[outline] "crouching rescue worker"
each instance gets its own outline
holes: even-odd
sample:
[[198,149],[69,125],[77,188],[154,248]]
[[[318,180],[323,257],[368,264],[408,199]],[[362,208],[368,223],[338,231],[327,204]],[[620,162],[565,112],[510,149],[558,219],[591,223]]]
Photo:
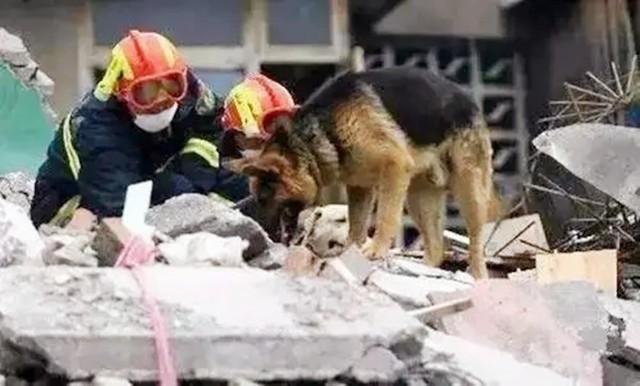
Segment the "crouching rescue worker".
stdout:
[[[220,146],[220,154],[222,159],[234,159],[256,155],[267,140],[271,137],[279,117],[293,115],[297,107],[292,96],[284,86],[273,80],[261,74],[255,74],[247,77],[239,84],[232,88],[225,100],[222,121],[224,132]],[[263,227],[272,239],[281,240],[282,232],[280,221],[283,215],[282,208],[273,207],[268,205],[259,206],[252,196],[242,202],[239,209],[255,218]]]
[[186,65],[174,45],[160,34],[133,30],[113,48],[110,61],[103,78],[92,92],[85,95],[79,104],[63,119],[47,153],[47,158],[39,170],[30,215],[36,226],[46,223],[77,228],[87,228],[97,219],[122,216],[127,185],[150,179],[154,182],[152,204],[158,204],[172,197],[185,193],[218,194],[229,200],[236,201],[249,195],[245,178],[220,168],[218,151],[215,143],[223,133],[220,124],[223,107],[222,101],[198,79]]

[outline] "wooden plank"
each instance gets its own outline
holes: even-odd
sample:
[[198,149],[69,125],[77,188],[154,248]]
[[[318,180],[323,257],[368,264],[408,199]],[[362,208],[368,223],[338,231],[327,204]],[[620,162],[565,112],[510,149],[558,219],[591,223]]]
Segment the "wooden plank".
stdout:
[[536,256],[536,273],[538,283],[543,284],[565,281],[585,280],[593,283],[595,287],[615,297],[617,288],[617,250],[606,250],[568,253],[545,254]]

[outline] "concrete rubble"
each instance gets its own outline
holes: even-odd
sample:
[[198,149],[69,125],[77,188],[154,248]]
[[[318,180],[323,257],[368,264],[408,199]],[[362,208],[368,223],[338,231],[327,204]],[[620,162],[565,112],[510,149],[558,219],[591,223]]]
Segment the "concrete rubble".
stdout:
[[0,27],[0,65],[5,64],[8,68],[22,84],[35,90],[39,97],[43,110],[48,117],[51,123],[55,123],[58,117],[49,104],[48,98],[53,94],[54,86],[53,80],[46,75],[32,58],[22,40],[17,36],[11,34],[5,29]]
[[13,173],[9,173],[0,177],[0,198],[20,207],[27,213],[28,213],[30,205],[34,192],[34,179],[22,172],[15,172]]
[[531,142],[540,151],[550,156],[574,174],[610,196],[636,212],[640,214],[640,196],[637,191],[640,186],[640,172],[636,166],[640,149],[640,132],[635,128],[602,124],[583,123],[545,131]]
[[[356,247],[346,245],[346,206],[318,207],[303,214],[292,247],[271,241],[257,224],[224,204],[212,203],[204,196],[184,195],[150,210],[146,221],[157,228],[160,260],[143,270],[168,326],[175,365],[182,381],[227,381],[234,384],[253,385],[258,382],[391,383],[413,385],[567,385],[632,384],[639,373],[638,304],[604,296],[586,282],[540,285],[535,279],[475,281],[467,272],[427,267],[421,260],[398,253],[382,261],[368,261]],[[123,246],[115,228],[102,224],[88,233],[45,226],[30,233],[42,247],[41,266],[9,266],[0,270],[0,291],[12,295],[0,297],[0,373],[12,384],[52,384],[53,380],[79,385],[126,385],[157,380],[153,335],[141,290],[130,271],[110,268]],[[8,218],[25,222],[27,214],[16,209]]]
[[239,235],[250,244],[243,253],[244,259],[249,260],[261,254],[273,244],[261,227],[253,220],[243,215],[237,210],[232,209],[223,204],[210,200],[205,196],[194,194],[186,194],[166,201],[164,204],[151,209],[147,216],[147,224],[155,227],[161,232],[172,237],[199,232],[207,232],[224,237],[230,237]]
[[[346,284],[318,279],[293,279],[286,275],[249,268],[179,268],[156,266],[145,269],[144,274],[162,310],[169,330],[177,371],[182,379],[230,379],[241,377],[257,380],[331,379],[337,376],[353,377],[364,382],[397,380],[419,356],[424,332],[422,326],[386,297],[364,290],[350,290]],[[7,374],[24,371],[23,366],[42,366],[46,372],[75,379],[101,373],[134,381],[153,380],[156,376],[153,339],[140,291],[133,276],[125,270],[111,268],[33,267],[13,267],[0,270],[0,292],[13,295],[0,297],[0,339],[6,355],[0,356],[0,372]]]
[[0,267],[5,267],[11,265],[43,265],[42,257],[45,249],[45,245],[32,223],[23,209],[7,201],[0,199]]

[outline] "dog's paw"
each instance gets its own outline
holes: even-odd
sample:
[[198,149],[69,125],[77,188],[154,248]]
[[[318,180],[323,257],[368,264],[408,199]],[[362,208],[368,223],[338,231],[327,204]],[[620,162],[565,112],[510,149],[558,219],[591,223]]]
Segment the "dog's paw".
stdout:
[[374,241],[370,239],[360,248],[364,256],[371,260],[377,260],[386,258],[389,250],[389,248],[385,247]]

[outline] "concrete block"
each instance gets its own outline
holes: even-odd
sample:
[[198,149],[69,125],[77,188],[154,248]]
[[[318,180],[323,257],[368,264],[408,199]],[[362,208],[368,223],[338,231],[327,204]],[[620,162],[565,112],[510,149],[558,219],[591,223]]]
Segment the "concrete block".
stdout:
[[368,281],[369,285],[379,289],[396,301],[405,306],[411,308],[423,307],[433,305],[429,297],[433,293],[438,293],[455,292],[470,289],[472,285],[466,282],[423,276],[416,277],[390,273],[379,269],[371,274]]
[[0,198],[0,267],[5,267],[11,265],[27,265],[40,266],[44,264],[42,259],[45,249],[45,244],[31,222],[27,215],[21,208]]
[[609,352],[640,368],[640,303],[633,301],[628,301],[615,298],[615,297],[604,294],[600,296],[600,301],[608,314],[611,325],[608,336],[609,338],[607,347]]
[[199,232],[197,233],[179,236],[174,240],[160,244],[158,248],[161,254],[170,265],[179,266],[216,266],[239,267],[244,265],[242,254],[244,250],[248,247],[248,242],[237,236],[231,237],[221,237],[217,235],[205,232]]
[[498,253],[503,256],[533,255],[541,253],[541,249],[533,247],[529,244],[535,245],[548,251],[549,247],[541,220],[539,214],[533,214],[524,216],[502,220],[496,227],[496,223],[488,223],[483,226],[481,234],[482,245],[485,245],[485,252],[486,256],[494,256]]
[[8,33],[4,28],[0,28],[0,59],[5,62],[9,63],[12,66],[20,66],[27,65],[31,59],[29,54],[21,39],[17,36]]
[[267,249],[272,243],[265,232],[256,222],[242,214],[237,210],[232,209],[225,205],[209,199],[205,196],[196,194],[186,194],[171,199],[159,206],[152,208],[148,213],[146,223],[155,227],[161,232],[173,237],[184,234],[200,232],[209,232],[223,237],[238,236],[248,241],[249,245],[243,255],[246,261],[256,257]]
[[[182,379],[226,379],[245,378],[253,380],[325,380],[348,374],[369,381],[391,382],[397,380],[400,362],[407,364],[419,359],[425,329],[387,297],[361,288],[350,288],[347,284],[315,278],[292,278],[288,275],[249,268],[179,268],[157,265],[143,268],[145,278],[163,313],[169,334],[177,372]],[[11,267],[0,271],[0,293],[12,293],[0,298],[0,341],[15,349],[19,361],[13,368],[21,369],[20,363],[38,364],[53,374],[64,374],[73,380],[99,373],[134,381],[156,381],[157,375],[153,337],[140,290],[130,271],[112,268],[78,268],[57,266],[44,268]],[[376,348],[388,350],[392,355],[383,355]],[[0,373],[5,366],[0,357]]]
[[412,384],[419,385],[418,381],[422,380],[426,385],[461,385],[526,386],[565,386],[576,385],[575,381],[552,370],[521,361],[510,354],[435,331],[430,331],[428,337],[424,342],[422,365],[422,369],[409,379],[413,379]]
[[33,197],[35,180],[32,177],[22,172],[14,172],[0,176],[0,198],[3,198],[9,202],[18,206],[23,209],[25,213],[29,212],[31,201]]
[[293,246],[289,248],[283,268],[284,271],[295,276],[302,275],[316,275],[317,273],[316,257],[308,248],[300,246]]
[[283,267],[289,252],[289,250],[284,244],[278,243],[273,243],[271,246],[259,255],[248,262],[249,265],[253,267],[258,268],[269,270],[273,270],[278,269]]
[[599,354],[606,349],[608,324],[606,311],[600,303],[596,290],[590,283],[582,282],[557,283],[539,287],[536,283],[497,279],[478,282],[471,293],[473,305],[470,309],[442,318],[443,331],[481,345],[510,353],[519,361],[549,368],[583,385],[600,385],[603,377]]
[[131,235],[118,219],[109,218],[101,220],[96,231],[96,234],[91,246],[97,254],[98,258],[98,262],[100,266],[110,267],[114,266],[119,255],[130,238]]
[[130,386],[133,384],[126,379],[112,377],[102,376],[95,376],[92,382],[92,386]]

